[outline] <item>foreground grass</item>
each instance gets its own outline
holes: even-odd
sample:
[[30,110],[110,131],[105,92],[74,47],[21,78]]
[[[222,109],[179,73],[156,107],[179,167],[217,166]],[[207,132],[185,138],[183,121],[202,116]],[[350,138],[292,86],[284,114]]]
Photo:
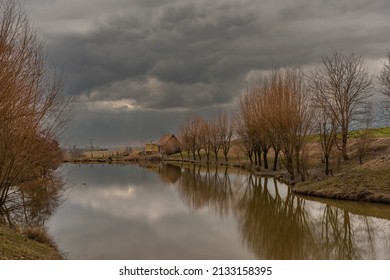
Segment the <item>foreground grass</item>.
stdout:
[[[27,234],[22,234],[8,228],[6,226],[0,225],[0,259],[7,260],[51,260],[62,259],[62,257],[58,250],[53,243],[49,242],[47,243],[45,239],[35,238],[32,236],[37,236],[37,234],[32,235],[31,233]],[[26,237],[30,235],[30,238]],[[33,238],[37,240],[29,239]]]

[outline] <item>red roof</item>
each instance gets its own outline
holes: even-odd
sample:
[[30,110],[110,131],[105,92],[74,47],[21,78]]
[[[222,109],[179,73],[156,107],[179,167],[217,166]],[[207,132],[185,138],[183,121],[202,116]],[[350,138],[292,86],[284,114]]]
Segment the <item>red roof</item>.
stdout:
[[158,146],[159,144],[160,146],[166,144],[169,140],[172,137],[176,137],[172,134],[166,134],[162,136],[158,142]]

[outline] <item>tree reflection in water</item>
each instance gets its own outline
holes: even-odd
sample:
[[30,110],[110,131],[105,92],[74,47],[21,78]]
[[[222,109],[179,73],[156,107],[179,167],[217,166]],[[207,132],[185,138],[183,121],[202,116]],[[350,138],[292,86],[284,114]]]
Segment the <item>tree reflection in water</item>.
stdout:
[[49,172],[44,176],[31,182],[25,182],[17,186],[14,186],[4,199],[4,203],[0,204],[0,223],[5,224],[11,227],[45,227],[45,223],[62,201],[62,199],[65,189],[65,185],[60,174],[56,172]]
[[[359,249],[358,238],[359,238],[356,234],[357,229],[353,227],[350,214],[348,211],[332,206],[326,205],[324,209],[322,221],[322,233],[321,238],[323,245],[322,250],[324,258],[333,259],[361,259],[363,251]],[[372,255],[375,249],[373,243],[373,230],[369,220],[367,217],[362,216],[360,223],[360,230],[364,232],[367,248],[364,250],[366,255],[371,252]]]
[[250,175],[240,176],[247,179],[232,184],[227,168],[214,168],[192,165],[181,168],[182,173],[176,185],[179,194],[183,202],[193,211],[208,207],[221,216],[232,214],[237,218],[239,230],[244,244],[257,258],[264,259],[348,259],[375,258],[376,254],[374,243],[375,235],[377,231],[372,224],[369,217],[352,215],[347,211],[334,206],[307,201],[294,195],[289,188],[281,184],[277,180]]
[[247,190],[244,196],[239,199],[237,205],[237,212],[243,241],[258,258],[275,259],[311,259],[317,251],[315,242],[311,230],[310,219],[308,219],[308,214],[305,210],[305,200],[295,197],[289,189],[285,198],[281,198],[277,183],[274,179],[275,193],[273,197],[268,188],[268,178],[264,178],[262,186],[262,181],[260,177],[249,176]]
[[198,210],[204,207],[209,207],[222,216],[227,215],[232,207],[233,199],[233,194],[229,175],[226,167],[220,168],[221,172],[220,173],[217,167],[212,169],[208,166],[204,168],[194,165],[187,168],[183,168],[183,172],[178,182],[177,189],[184,203],[192,210]]

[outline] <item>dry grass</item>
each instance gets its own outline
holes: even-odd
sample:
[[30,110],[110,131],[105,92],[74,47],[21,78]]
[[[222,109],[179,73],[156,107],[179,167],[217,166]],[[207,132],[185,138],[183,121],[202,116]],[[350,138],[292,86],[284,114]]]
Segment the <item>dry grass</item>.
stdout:
[[[63,258],[60,252],[59,252],[51,238],[48,237],[47,233],[45,234],[36,229],[33,230],[29,229],[23,234],[10,229],[4,226],[0,226],[0,259],[17,260],[54,260]],[[27,235],[29,235],[32,239],[28,238]],[[40,241],[32,240],[34,239],[38,239]]]
[[[363,164],[359,164],[356,152],[356,144],[352,138],[350,145],[350,151],[351,159],[345,162],[341,162],[340,166],[335,171],[334,176],[323,176],[323,169],[318,167],[311,170],[311,181],[296,184],[293,188],[294,192],[298,194],[321,197],[372,202],[390,203],[390,137],[379,137],[372,140],[370,147]],[[312,157],[314,162],[316,157]]]
[[20,233],[28,238],[28,239],[36,241],[43,244],[46,244],[54,248],[58,247],[57,246],[53,239],[48,233],[46,229],[42,227],[33,227],[29,226],[19,229]]

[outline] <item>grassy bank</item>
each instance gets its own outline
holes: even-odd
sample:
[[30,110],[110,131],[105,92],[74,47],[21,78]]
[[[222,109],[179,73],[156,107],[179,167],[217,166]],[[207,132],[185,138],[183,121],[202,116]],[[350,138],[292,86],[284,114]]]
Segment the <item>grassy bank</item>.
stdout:
[[390,203],[390,137],[375,137],[372,141],[363,161],[363,164],[359,164],[356,146],[352,138],[349,153],[351,158],[347,161],[343,161],[335,166],[333,172],[333,176],[325,176],[321,174],[323,170],[318,162],[320,161],[318,153],[312,147],[312,159],[309,180],[305,182],[300,182],[293,186],[293,191],[298,194],[312,196],[339,199],[371,202]]
[[[358,140],[352,137],[350,140],[348,153],[350,157],[349,161],[344,161],[337,152],[333,155],[331,164],[332,174],[327,177],[324,173],[324,165],[322,162],[321,149],[319,143],[314,138],[309,142],[307,148],[306,163],[308,174],[306,182],[297,182],[292,186],[292,190],[297,194],[314,197],[330,198],[334,199],[360,201],[386,203],[390,203],[390,145],[389,128],[378,130],[373,135],[366,153],[363,158],[363,164],[359,164],[358,149]],[[289,185],[289,175],[280,163],[277,172],[257,166],[250,165],[244,155],[237,152],[229,154],[229,161],[226,163],[220,155],[218,162],[212,159],[211,164],[224,165],[238,167],[249,170],[258,175],[275,177]],[[197,160],[188,159],[188,157],[184,157],[184,161],[197,164],[205,162]],[[173,155],[170,160],[181,161],[180,155]],[[273,155],[271,150],[269,156],[269,165],[271,168]]]
[[0,259],[5,260],[55,260],[62,259],[62,256],[55,245],[47,235],[48,234],[40,229],[32,228],[26,229],[18,232],[0,224]]

